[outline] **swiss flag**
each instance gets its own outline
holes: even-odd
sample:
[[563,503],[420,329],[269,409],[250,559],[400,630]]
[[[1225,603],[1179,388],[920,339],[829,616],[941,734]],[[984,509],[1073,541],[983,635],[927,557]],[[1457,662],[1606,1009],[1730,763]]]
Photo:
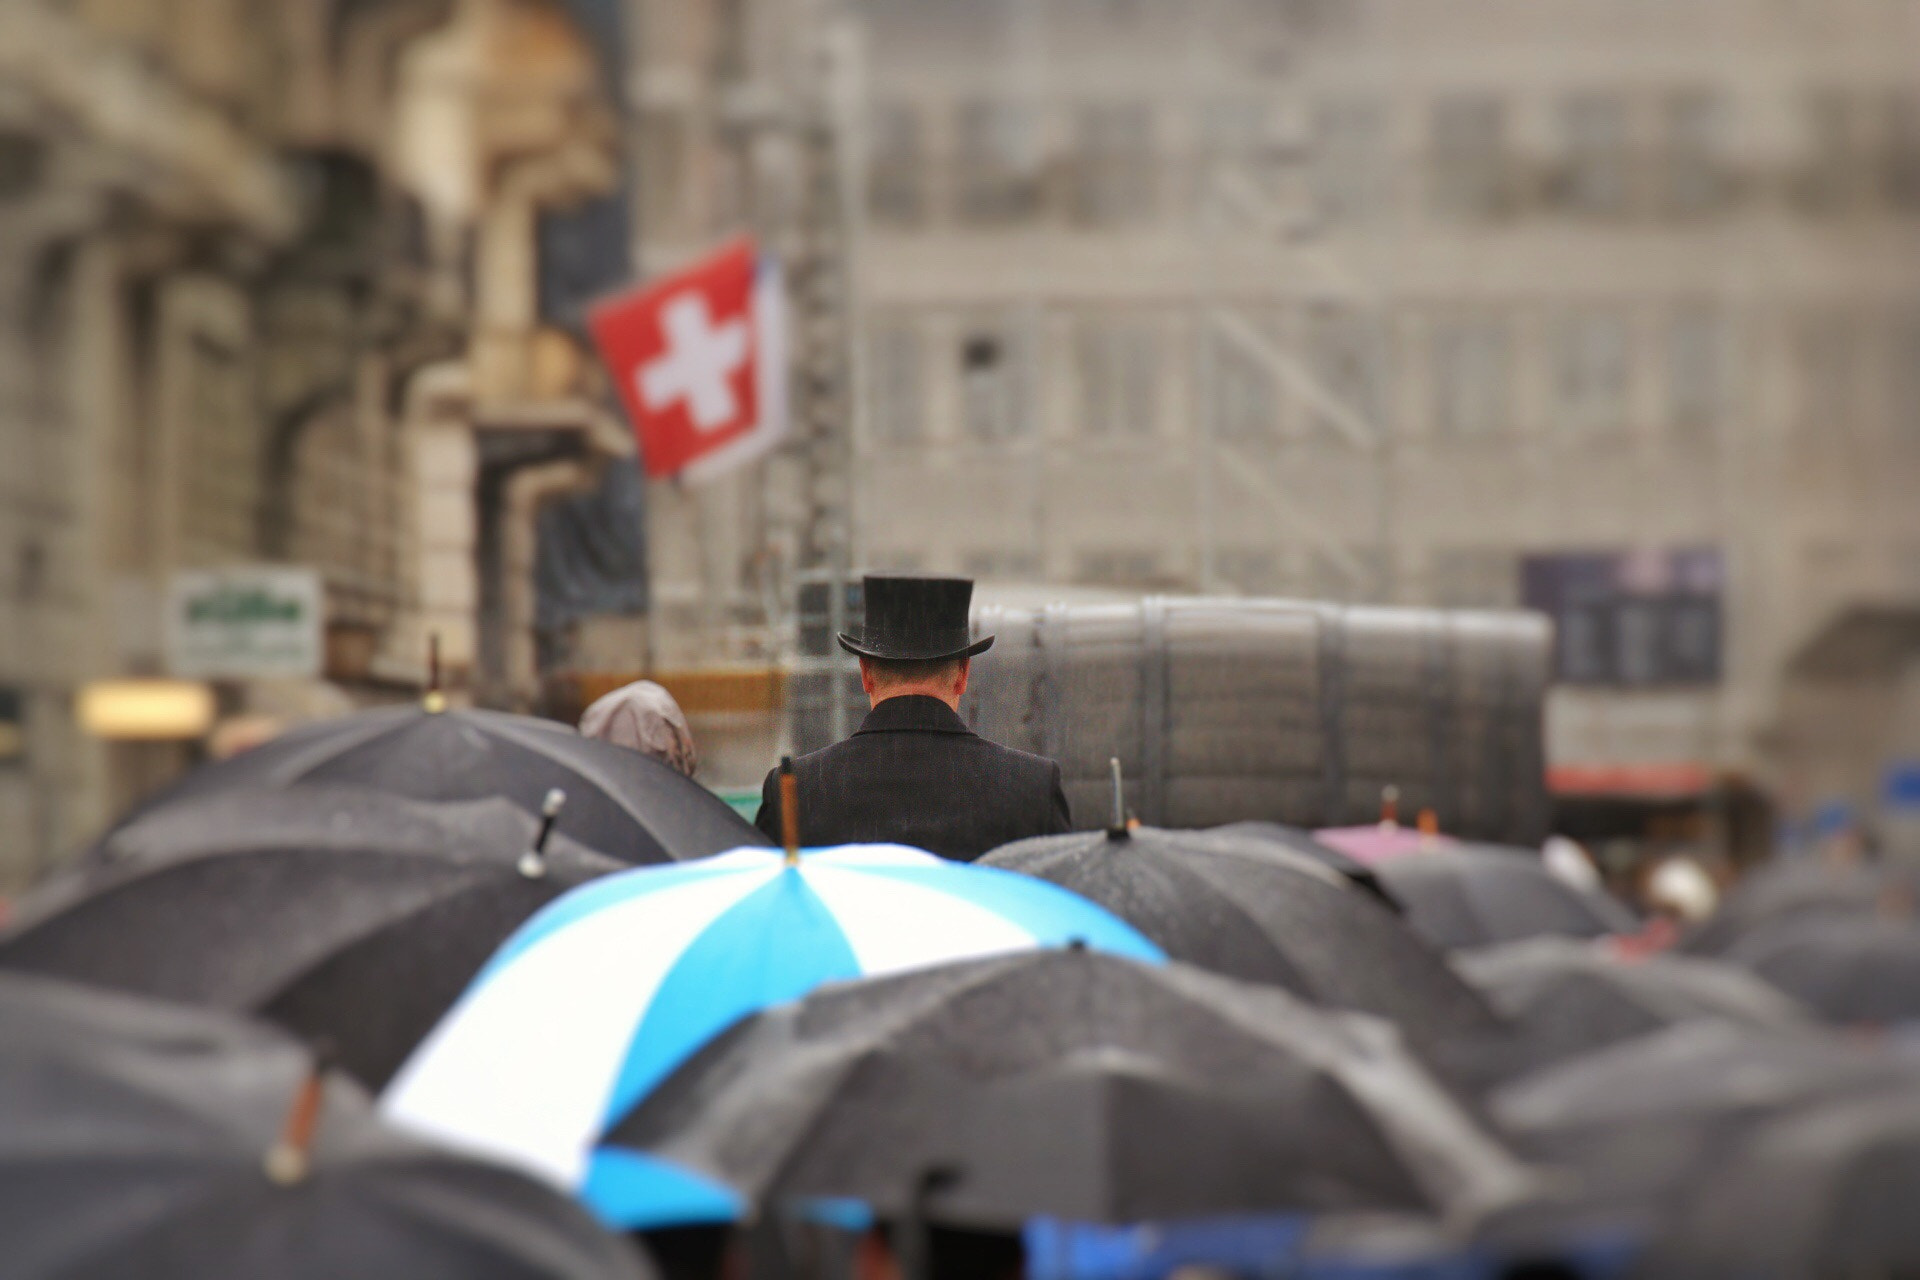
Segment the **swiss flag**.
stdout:
[[647,475],[654,478],[677,476],[694,483],[713,478],[769,450],[786,432],[786,360],[782,286],[777,265],[743,238],[678,273],[597,305],[588,318],[591,332],[636,430]]

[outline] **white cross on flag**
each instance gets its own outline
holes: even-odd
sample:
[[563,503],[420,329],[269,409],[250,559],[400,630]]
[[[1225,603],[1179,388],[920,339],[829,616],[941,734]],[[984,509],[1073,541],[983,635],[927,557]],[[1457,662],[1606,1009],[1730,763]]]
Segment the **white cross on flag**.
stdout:
[[694,483],[710,479],[768,451],[786,432],[786,357],[782,283],[776,262],[759,254],[751,240],[740,240],[686,269],[596,306],[588,323],[636,430],[647,475],[654,478],[677,476]]

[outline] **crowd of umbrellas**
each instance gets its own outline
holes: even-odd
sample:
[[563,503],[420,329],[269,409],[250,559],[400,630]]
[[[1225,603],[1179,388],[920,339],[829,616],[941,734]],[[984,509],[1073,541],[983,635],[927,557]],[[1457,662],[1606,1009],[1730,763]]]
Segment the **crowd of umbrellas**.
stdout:
[[1538,854],[1382,827],[1313,834],[1259,822],[1194,832],[1141,828],[1117,806],[1109,828],[1018,842],[967,866],[894,845],[779,850],[698,785],[650,759],[543,721],[495,713],[396,708],[316,724],[193,774],[145,805],[15,904],[0,943],[0,1276],[289,1277],[996,1276],[1144,1280],[1189,1268],[1246,1277],[1750,1277],[1761,1280],[1920,1274],[1920,880],[1896,868],[1795,864],[1750,873],[1710,919],[1662,946],[1621,903],[1552,875]]

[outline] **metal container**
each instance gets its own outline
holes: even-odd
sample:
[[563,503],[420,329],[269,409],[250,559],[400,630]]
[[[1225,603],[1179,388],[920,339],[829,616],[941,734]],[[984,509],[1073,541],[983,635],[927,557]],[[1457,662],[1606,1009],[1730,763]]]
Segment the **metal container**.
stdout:
[[1338,606],[1290,599],[1147,599],[1140,602],[976,607],[974,629],[1000,638],[980,659],[962,713],[984,737],[1059,760],[1077,823],[1092,828],[1109,820],[1108,760],[1120,758],[1133,813],[1153,825],[1191,828],[1256,818],[1310,827],[1370,821],[1378,815],[1382,788],[1397,786],[1403,815],[1431,806],[1449,834],[1527,844],[1538,842],[1547,825],[1541,716],[1549,665],[1550,624],[1538,614]]

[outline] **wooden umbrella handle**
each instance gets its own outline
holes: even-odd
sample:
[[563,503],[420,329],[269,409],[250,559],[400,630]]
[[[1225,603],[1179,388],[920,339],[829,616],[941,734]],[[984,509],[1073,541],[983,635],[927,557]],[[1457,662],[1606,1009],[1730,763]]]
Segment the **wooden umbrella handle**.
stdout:
[[797,788],[797,778],[794,772],[792,758],[783,756],[780,764],[779,783],[782,835],[787,865],[797,865],[800,845]]
[[305,1177],[311,1162],[311,1153],[320,1118],[327,1076],[331,1066],[332,1055],[329,1046],[316,1047],[309,1069],[296,1092],[285,1119],[280,1137],[267,1154],[265,1162],[266,1171],[272,1180],[283,1185],[299,1182]]

